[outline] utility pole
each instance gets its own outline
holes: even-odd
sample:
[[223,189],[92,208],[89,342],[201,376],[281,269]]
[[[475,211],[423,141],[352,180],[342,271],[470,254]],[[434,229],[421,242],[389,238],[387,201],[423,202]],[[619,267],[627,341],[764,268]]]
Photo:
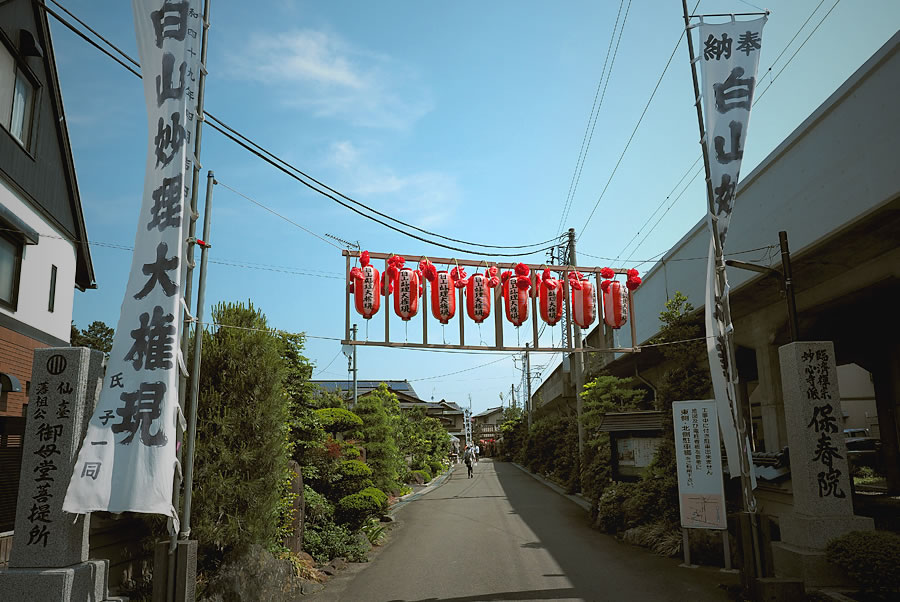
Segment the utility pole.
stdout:
[[512,407],[517,407],[517,404],[515,394],[515,388],[514,384],[511,384],[510,388],[511,388],[510,396],[511,402]]
[[[579,462],[583,453],[584,441],[584,431],[582,423],[583,401],[580,394],[583,386],[583,358],[580,351],[576,351],[573,355],[574,361],[573,377],[576,399],[576,409],[578,436],[578,442]],[[573,266],[577,266],[575,247],[575,231],[573,227],[568,230],[568,265]],[[582,339],[580,327],[574,323],[573,328],[574,333],[573,336],[572,346],[577,349],[582,347]]]
[[526,343],[525,358],[526,382],[527,384],[526,389],[527,421],[528,427],[530,430],[532,423],[532,412],[533,406],[531,396],[531,383],[530,360],[530,343]]
[[[357,375],[357,346],[352,344],[352,363],[353,385],[353,402],[351,408],[355,408],[357,404],[358,398]],[[355,341],[357,333],[357,324],[354,323],[351,330],[352,336],[352,340]]]

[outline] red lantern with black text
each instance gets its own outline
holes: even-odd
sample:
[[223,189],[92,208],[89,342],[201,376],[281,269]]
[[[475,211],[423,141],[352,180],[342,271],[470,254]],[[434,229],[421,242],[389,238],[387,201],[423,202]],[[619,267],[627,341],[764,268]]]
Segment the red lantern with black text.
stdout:
[[503,283],[502,293],[504,301],[506,317],[509,321],[517,327],[524,323],[528,317],[528,289],[519,285],[518,279],[514,276],[507,279]]
[[491,295],[489,278],[484,274],[474,274],[468,281],[466,288],[466,307],[468,315],[475,323],[479,324],[489,317],[491,308]]
[[437,271],[435,278],[431,283],[431,307],[433,316],[443,324],[447,324],[454,316],[456,310],[455,281],[452,275],[446,270]]
[[420,277],[417,271],[407,267],[399,269],[395,281],[393,293],[394,295],[394,312],[405,321],[409,320],[417,314],[420,292]]
[[539,308],[541,317],[544,322],[551,326],[556,325],[562,317],[564,300],[562,284],[557,280],[549,277],[549,270],[545,270],[545,276],[539,286]]
[[360,268],[352,268],[351,273],[351,291],[354,296],[354,304],[357,312],[366,319],[371,319],[378,311],[380,307],[381,297],[380,272],[374,266],[366,265]]
[[628,294],[626,287],[619,281],[614,280],[603,282],[603,306],[604,320],[611,328],[618,329],[627,324],[628,314],[627,306]]
[[587,329],[593,322],[596,316],[596,303],[594,295],[594,289],[592,283],[586,279],[576,280],[572,283],[572,313],[574,322],[582,329]]

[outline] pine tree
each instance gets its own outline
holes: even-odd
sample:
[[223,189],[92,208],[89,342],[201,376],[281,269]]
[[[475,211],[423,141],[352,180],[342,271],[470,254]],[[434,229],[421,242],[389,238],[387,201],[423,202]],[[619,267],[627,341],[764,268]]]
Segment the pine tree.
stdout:
[[395,395],[389,391],[386,384],[382,383],[376,390],[360,399],[353,410],[363,421],[363,425],[356,435],[363,443],[366,453],[366,462],[373,471],[372,479],[376,487],[387,493],[399,491],[399,480],[402,461],[399,447],[395,437],[398,421],[403,419],[399,410],[399,403]]

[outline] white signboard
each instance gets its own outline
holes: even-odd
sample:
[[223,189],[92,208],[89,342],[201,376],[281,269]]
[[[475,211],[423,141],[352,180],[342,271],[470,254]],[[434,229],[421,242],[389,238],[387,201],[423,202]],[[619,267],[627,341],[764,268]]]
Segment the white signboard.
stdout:
[[[705,122],[705,137],[712,194],[708,216],[711,234],[718,236],[711,244],[705,305],[708,353],[715,396],[718,403],[723,436],[731,475],[739,475],[739,458],[734,387],[735,378],[734,367],[730,365],[728,338],[733,328],[724,309],[728,304],[729,288],[723,272],[720,282],[716,276],[716,269],[724,270],[722,254],[734,206],[735,195],[747,134],[751,107],[756,89],[758,64],[762,45],[762,31],[767,19],[763,18],[747,21],[733,20],[714,24],[701,21],[699,28],[700,53],[698,63],[702,81],[701,92]],[[721,254],[715,255],[716,246]]]
[[727,529],[726,512],[720,446],[717,424],[715,400],[681,401],[673,403],[673,412],[681,521],[681,525],[686,528]]
[[178,397],[181,286],[185,220],[192,178],[193,139],[202,28],[198,0],[132,0],[148,117],[149,138],[142,207],[138,222],[131,269],[98,406],[91,419],[67,490],[63,510],[72,513],[99,511],[165,514],[178,523],[171,501],[176,460],[177,423],[181,418]]

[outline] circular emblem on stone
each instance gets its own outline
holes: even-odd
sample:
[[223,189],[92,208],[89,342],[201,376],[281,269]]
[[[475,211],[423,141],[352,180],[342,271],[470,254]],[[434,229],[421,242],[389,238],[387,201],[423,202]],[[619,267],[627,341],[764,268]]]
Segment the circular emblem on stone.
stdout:
[[64,356],[59,354],[55,354],[49,358],[46,365],[48,372],[52,375],[58,375],[64,372],[67,366],[67,362]]

